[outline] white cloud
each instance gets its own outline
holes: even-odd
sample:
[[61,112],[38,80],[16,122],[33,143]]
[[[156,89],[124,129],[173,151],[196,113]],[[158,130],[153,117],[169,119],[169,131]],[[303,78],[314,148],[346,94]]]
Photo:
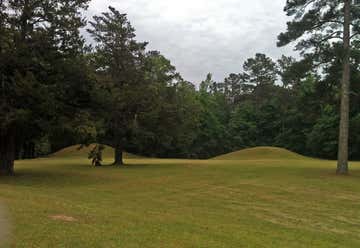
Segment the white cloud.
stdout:
[[285,0],[188,0],[93,0],[89,9],[89,15],[97,14],[106,10],[109,5],[115,7],[120,11],[128,14],[129,19],[136,29],[138,40],[150,42],[149,49],[158,50],[172,61],[184,78],[198,84],[208,72],[212,72],[217,80],[221,80],[231,72],[240,72],[244,61],[259,51],[275,58],[279,57],[283,53],[292,53],[290,48],[280,49],[276,47],[277,34],[285,30],[287,17],[283,11]]

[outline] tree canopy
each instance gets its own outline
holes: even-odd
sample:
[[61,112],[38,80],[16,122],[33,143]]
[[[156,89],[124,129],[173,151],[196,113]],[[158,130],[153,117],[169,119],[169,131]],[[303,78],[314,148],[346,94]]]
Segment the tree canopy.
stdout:
[[[287,30],[279,35],[278,46],[284,46],[297,41],[296,49],[301,52],[298,58],[283,56],[276,60],[265,54],[258,53],[244,62],[243,67],[217,82],[210,73],[200,82],[189,83],[180,74],[170,60],[160,52],[147,50],[147,42],[137,40],[135,29],[130,22],[127,15],[111,7],[105,12],[86,20],[84,14],[89,0],[74,0],[62,1],[8,0],[0,2],[0,174],[14,174],[14,159],[29,158],[46,155],[69,145],[95,143],[113,146],[116,150],[114,160],[115,165],[123,165],[122,155],[123,151],[154,157],[207,158],[247,147],[262,146],[280,146],[308,156],[335,159],[340,153],[339,172],[346,172],[347,152],[350,159],[360,159],[359,143],[360,109],[359,63],[360,59],[359,22],[360,8],[345,1],[305,0],[288,0],[284,11],[293,18],[288,24]],[[99,165],[101,160],[100,144],[90,157]],[[82,35],[86,32],[92,39],[87,41]],[[346,18],[346,12],[350,13],[350,19]],[[343,108],[338,107],[341,98]],[[350,43],[347,49],[346,40]]]

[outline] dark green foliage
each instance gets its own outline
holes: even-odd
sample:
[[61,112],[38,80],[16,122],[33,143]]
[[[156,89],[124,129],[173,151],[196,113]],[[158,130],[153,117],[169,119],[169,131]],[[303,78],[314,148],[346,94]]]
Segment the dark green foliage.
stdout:
[[[325,0],[287,0],[284,10],[288,16],[292,16],[293,20],[288,23],[288,27],[286,32],[279,35],[278,45],[283,46],[288,44],[293,41],[303,38],[297,45],[297,49],[304,52],[312,48],[317,48],[316,52],[320,53],[323,45],[327,43],[332,39],[342,39],[343,17],[343,10],[342,6],[344,2],[343,0],[335,0],[331,1]],[[354,31],[358,29],[356,24],[354,27]],[[354,6],[354,14],[356,9]]]
[[[196,136],[198,128],[198,116],[200,107],[196,98],[196,92],[194,86],[188,83],[177,77],[173,70],[173,66],[167,67],[163,65],[161,74],[164,76],[156,77],[158,79],[153,83],[152,90],[147,92],[152,96],[152,100],[148,106],[148,111],[137,114],[137,122],[133,129],[133,136],[131,140],[131,151],[149,156],[166,157],[191,157],[194,153],[192,150],[192,145]],[[155,55],[163,58],[160,59],[164,62],[168,61],[160,55]],[[163,77],[167,74],[170,77]]]
[[[48,132],[51,124],[63,115],[75,113],[79,110],[79,105],[71,105],[66,101],[71,98],[74,102],[81,97],[73,86],[75,82],[83,87],[88,82],[77,76],[74,66],[79,61],[73,62],[83,53],[84,41],[79,30],[85,24],[80,13],[87,8],[88,0],[60,1],[56,0],[46,1],[24,0],[20,1],[10,0],[0,2],[1,13],[0,18],[0,112],[0,136],[6,138],[8,143],[16,145],[6,147],[10,149],[21,150],[16,148],[31,143]],[[4,160],[9,161],[13,160],[15,152],[10,151],[1,153],[11,156],[0,159],[0,168]],[[71,92],[76,92],[66,99]],[[82,102],[89,101],[82,98]],[[71,74],[69,70],[71,66]]]
[[245,77],[249,83],[256,87],[260,85],[269,84],[273,84],[276,82],[277,78],[277,67],[276,63],[272,61],[272,59],[268,57],[264,54],[256,54],[254,58],[249,58],[244,64],[243,68],[245,72]]
[[[90,23],[88,31],[93,39],[93,47],[87,47],[79,31],[86,23],[81,14],[87,7],[87,0],[59,1],[44,1],[24,0],[20,1],[0,1],[0,174],[11,174],[13,170],[13,158],[30,158],[47,154],[70,145],[98,143],[115,146],[115,164],[123,165],[122,154],[124,150],[137,154],[156,157],[207,158],[244,148],[258,146],[280,146],[307,155],[326,158],[335,158],[337,153],[340,112],[337,107],[341,95],[339,82],[342,75],[344,50],[342,43],[338,36],[342,34],[340,1],[310,0],[288,0],[285,11],[294,18],[288,25],[288,30],[279,36],[279,46],[298,40],[297,49],[302,52],[299,60],[284,56],[275,61],[264,54],[257,54],[245,62],[242,68],[226,77],[223,82],[215,82],[210,72],[198,88],[182,78],[168,59],[156,51],[146,51],[147,42],[137,42],[135,32],[126,15],[109,6],[108,12],[95,16]],[[350,129],[350,156],[354,159],[360,159],[360,88],[359,84],[360,44],[357,35],[358,29],[358,11],[352,7],[354,22],[350,58],[351,88]],[[96,166],[101,165],[103,146],[97,145],[88,156]]]
[[105,103],[107,107],[104,112],[104,127],[106,130],[104,139],[105,143],[109,144],[115,147],[115,164],[123,164],[121,154],[131,136],[132,125],[135,123],[137,114],[145,108],[146,108],[147,98],[146,92],[147,82],[144,77],[145,51],[146,43],[140,43],[135,40],[135,31],[128,20],[126,14],[122,14],[112,7],[109,7],[109,12],[102,13],[102,15],[93,17],[94,20],[90,22],[91,27],[88,31],[96,42],[93,65],[96,72],[98,81],[107,92]]
[[337,144],[338,127],[339,119],[338,115],[332,106],[327,105],[323,109],[320,117],[316,120],[315,124],[310,132],[308,133],[307,142],[308,149],[310,150],[312,155],[318,157],[322,157],[335,159],[337,154],[333,151],[337,151],[338,142]]
[[250,102],[244,102],[240,104],[242,105],[237,106],[232,113],[231,118],[229,125],[229,129],[232,136],[232,142],[236,150],[247,147],[256,147],[256,142],[258,138],[258,128],[256,110],[255,105]]
[[359,153],[360,147],[360,131],[359,133],[360,127],[360,113],[358,113],[351,118],[350,126],[351,134],[352,134],[350,137],[350,149],[349,154],[350,152],[350,157],[357,160],[360,160],[360,151]]
[[[283,46],[289,44],[290,42],[297,41],[296,49],[300,51],[306,61],[310,58],[314,61],[313,66],[320,74],[325,72],[330,76],[338,75],[334,78],[335,82],[341,82],[341,87],[338,88],[341,103],[339,115],[340,117],[338,151],[338,163],[337,174],[348,174],[349,143],[350,109],[351,77],[351,56],[360,34],[360,12],[359,5],[351,0],[336,0],[332,1],[322,0],[287,0],[286,5],[284,9],[288,16],[292,16],[293,20],[287,23],[287,32],[279,34],[278,41],[278,45]],[[336,64],[341,64],[341,68],[337,73],[332,70]]]
[[194,154],[201,158],[206,158],[223,153],[232,149],[229,146],[230,142],[228,134],[227,125],[230,115],[230,107],[228,104],[225,94],[221,92],[217,89],[217,83],[212,80],[211,74],[209,74],[206,79],[206,80],[201,83],[197,99],[200,105],[199,122],[199,126],[194,144],[192,148]]

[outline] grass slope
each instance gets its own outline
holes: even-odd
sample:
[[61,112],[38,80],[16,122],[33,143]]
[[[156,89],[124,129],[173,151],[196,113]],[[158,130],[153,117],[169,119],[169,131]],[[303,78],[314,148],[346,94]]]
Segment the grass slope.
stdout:
[[276,159],[274,160],[285,159],[292,159],[290,160],[297,159],[307,159],[306,157],[282,148],[272,147],[256,147],[254,148],[249,148],[223,155],[214,158],[212,159],[221,160],[271,160]]
[[[171,160],[127,158],[127,167],[121,168],[106,166],[99,168],[91,167],[86,157],[59,153],[49,158],[16,162],[17,176],[10,178],[0,178],[0,200],[9,208],[13,224],[13,236],[12,247],[96,247],[157,247],[327,247],[360,247],[360,241],[360,193],[360,163],[351,163],[352,175],[347,177],[335,177],[336,162],[297,158],[238,160]],[[110,163],[112,158],[106,157],[106,161]]]
[[[91,150],[94,148],[95,144],[90,144],[92,145],[82,147],[81,145],[74,145],[63,149],[50,156],[53,157],[58,157],[62,158],[69,157],[67,158],[81,157],[86,158]],[[108,158],[113,157],[114,157],[114,150],[113,148],[109,146],[105,146],[105,148],[103,152],[103,156]],[[125,159],[128,158],[143,158],[140,156],[125,152],[123,155]]]

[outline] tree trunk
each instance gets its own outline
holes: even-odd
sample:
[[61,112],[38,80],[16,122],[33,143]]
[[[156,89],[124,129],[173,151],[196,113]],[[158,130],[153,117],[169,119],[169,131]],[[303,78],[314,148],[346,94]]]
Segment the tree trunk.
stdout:
[[119,144],[115,146],[115,160],[114,165],[120,166],[124,165],[123,158],[123,149],[122,145],[119,145]]
[[6,131],[8,132],[0,133],[0,176],[4,176],[13,175],[14,173],[15,147],[16,149],[15,142],[15,128],[11,128]]
[[351,4],[351,0],[344,0],[344,32],[343,43],[344,49],[342,82],[341,99],[340,121],[339,136],[338,159],[337,174],[348,174],[348,161],[349,127],[349,117],[350,95],[350,30],[351,16],[350,10]]

